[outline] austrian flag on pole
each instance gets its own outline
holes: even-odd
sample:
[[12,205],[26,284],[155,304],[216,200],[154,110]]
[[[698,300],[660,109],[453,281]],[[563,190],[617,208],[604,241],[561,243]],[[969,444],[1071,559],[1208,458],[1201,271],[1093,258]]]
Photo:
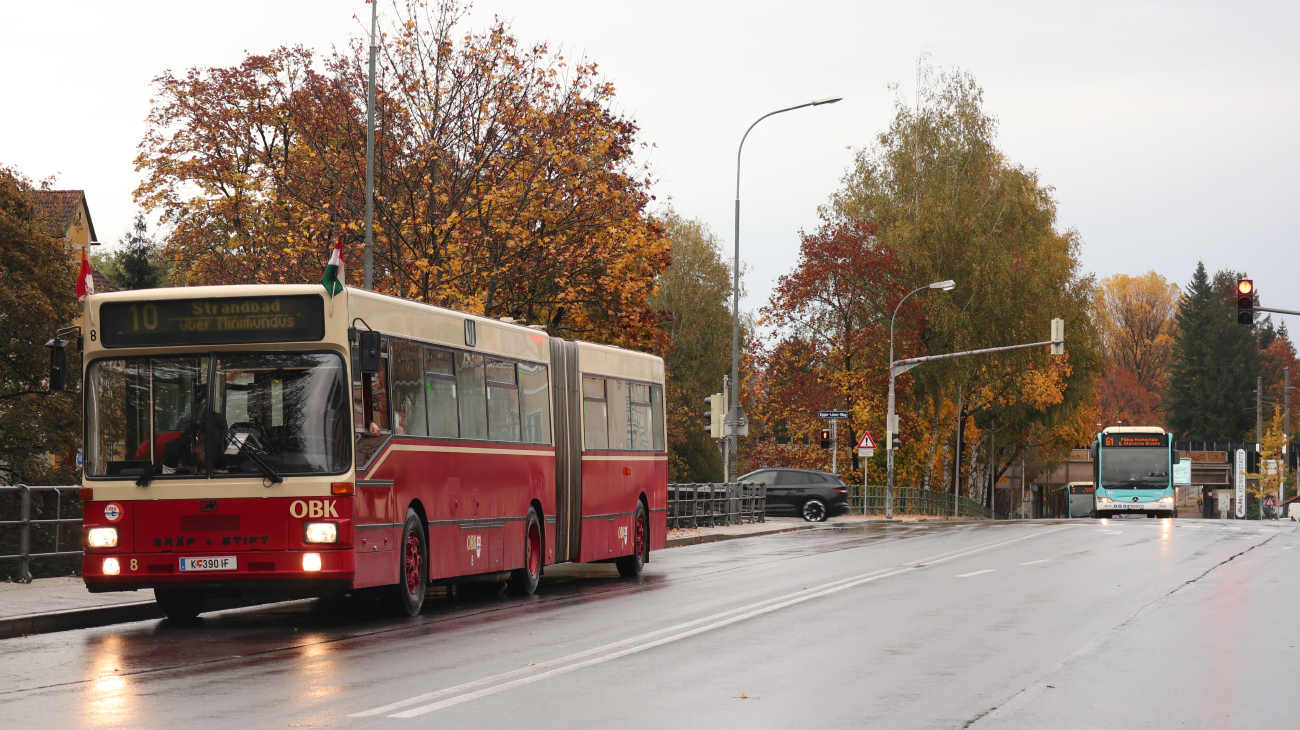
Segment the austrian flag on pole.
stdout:
[[94,285],[91,267],[88,259],[88,255],[84,247],[82,253],[83,253],[75,290],[78,301],[82,301],[86,296],[94,294]]
[[331,297],[343,291],[345,278],[345,268],[342,257],[342,245],[343,237],[341,235],[333,248],[322,278],[321,282]]

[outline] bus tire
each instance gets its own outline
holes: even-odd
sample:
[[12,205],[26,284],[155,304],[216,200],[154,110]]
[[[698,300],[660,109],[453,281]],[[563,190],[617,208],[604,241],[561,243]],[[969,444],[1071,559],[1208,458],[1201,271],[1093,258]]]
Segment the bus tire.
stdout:
[[193,621],[202,612],[204,601],[204,595],[200,592],[192,589],[180,588],[154,588],[156,602],[168,620],[178,622],[184,622]]
[[535,509],[530,507],[525,524],[524,547],[524,564],[522,568],[512,570],[509,585],[510,590],[514,595],[524,597],[533,595],[538,587],[542,570],[542,537],[541,524]]
[[408,509],[403,527],[401,539],[398,544],[399,554],[399,584],[389,587],[390,605],[394,613],[400,616],[415,616],[419,614],[426,594],[428,578],[428,548],[423,526],[419,516],[413,509]]
[[615,561],[619,574],[624,577],[638,577],[642,572],[645,564],[648,560],[648,519],[644,505],[638,499],[633,528],[633,547],[634,551],[632,555],[618,557]]

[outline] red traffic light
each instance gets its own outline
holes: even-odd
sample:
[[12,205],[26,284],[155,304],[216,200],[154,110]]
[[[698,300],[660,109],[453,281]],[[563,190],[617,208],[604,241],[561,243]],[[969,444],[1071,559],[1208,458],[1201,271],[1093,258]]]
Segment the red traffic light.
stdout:
[[1253,293],[1253,281],[1249,279],[1239,279],[1237,286],[1237,290],[1240,295],[1249,295]]
[[1238,320],[1239,324],[1250,325],[1254,324],[1254,293],[1253,280],[1247,279],[1239,279],[1237,285],[1237,300]]
[[821,429],[820,448],[827,449],[831,447],[831,434],[830,429]]

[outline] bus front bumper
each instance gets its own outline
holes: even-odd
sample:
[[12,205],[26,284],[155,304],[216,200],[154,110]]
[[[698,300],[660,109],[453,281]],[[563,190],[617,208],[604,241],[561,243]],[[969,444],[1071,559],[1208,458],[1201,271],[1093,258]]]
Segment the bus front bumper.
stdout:
[[249,589],[264,588],[270,589],[303,588],[308,595],[349,588],[355,576],[355,553],[350,549],[329,550],[257,551],[202,554],[178,553],[86,553],[82,560],[83,577],[90,592],[126,591],[160,587],[177,587]]

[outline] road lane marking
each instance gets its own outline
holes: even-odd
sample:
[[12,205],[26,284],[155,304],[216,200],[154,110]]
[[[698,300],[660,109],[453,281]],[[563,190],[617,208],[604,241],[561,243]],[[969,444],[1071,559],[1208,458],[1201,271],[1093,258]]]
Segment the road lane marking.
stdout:
[[538,681],[630,655],[845,590],[863,584],[913,571],[920,567],[940,563],[1070,528],[1067,524],[1058,528],[993,543],[962,551],[950,551],[895,569],[886,568],[831,582],[757,602],[560,658],[421,695],[349,715],[349,717],[364,717],[384,714],[432,700],[438,701],[387,715],[396,718],[411,718]]
[[1037,560],[1026,562],[1021,563],[1021,565],[1031,565],[1050,561],[1052,559],[1040,559]]
[[987,573],[991,572],[995,572],[994,569],[985,569],[965,574],[957,575],[958,578],[963,578],[970,577]]

